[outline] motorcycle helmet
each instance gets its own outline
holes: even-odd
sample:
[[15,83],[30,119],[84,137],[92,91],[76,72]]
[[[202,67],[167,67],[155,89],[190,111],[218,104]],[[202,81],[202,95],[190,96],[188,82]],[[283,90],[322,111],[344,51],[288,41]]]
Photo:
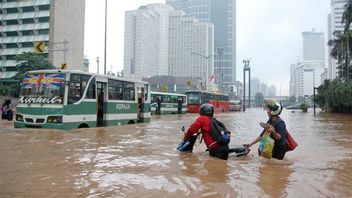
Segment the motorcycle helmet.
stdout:
[[282,112],[282,105],[278,102],[277,102],[273,99],[264,99],[265,106],[271,110],[271,115],[277,116],[281,114],[280,113]]
[[199,114],[203,116],[209,116],[213,117],[214,113],[214,109],[213,105],[206,103],[204,104],[202,104],[199,111]]

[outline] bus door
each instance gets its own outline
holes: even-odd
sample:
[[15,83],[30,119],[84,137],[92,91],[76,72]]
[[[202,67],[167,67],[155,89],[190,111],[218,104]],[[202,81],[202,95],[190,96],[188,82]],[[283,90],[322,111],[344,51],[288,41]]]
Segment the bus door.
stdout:
[[138,123],[142,123],[144,120],[144,113],[143,115],[144,110],[145,100],[144,95],[145,97],[145,92],[144,87],[137,87],[137,95],[138,93],[137,100],[138,100],[137,103],[137,121]]
[[107,96],[106,85],[108,85],[104,82],[97,82],[97,119],[97,127],[102,127],[106,126],[106,100]]
[[177,101],[177,114],[182,114],[183,100],[182,96],[178,96]]

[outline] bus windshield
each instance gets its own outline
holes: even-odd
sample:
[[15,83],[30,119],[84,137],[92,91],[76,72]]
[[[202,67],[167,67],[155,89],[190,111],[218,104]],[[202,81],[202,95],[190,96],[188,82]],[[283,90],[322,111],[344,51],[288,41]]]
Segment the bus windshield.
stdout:
[[190,104],[201,104],[201,94],[197,92],[189,92],[186,94],[188,99],[187,103]]
[[24,77],[20,86],[20,93],[19,102],[21,103],[54,104],[62,104],[64,96],[64,80],[65,74],[59,73],[50,73],[46,74],[42,73],[36,74],[29,74]]

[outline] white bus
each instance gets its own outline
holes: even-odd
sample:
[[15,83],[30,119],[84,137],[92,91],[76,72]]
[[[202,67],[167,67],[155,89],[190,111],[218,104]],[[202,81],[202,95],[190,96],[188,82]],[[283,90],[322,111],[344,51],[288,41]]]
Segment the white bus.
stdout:
[[[184,94],[173,93],[159,92],[153,92],[152,90],[151,95],[151,113],[154,114],[185,114],[187,110],[187,96]],[[158,99],[160,99],[160,112],[158,112]]]
[[20,90],[19,102],[16,108],[16,114],[14,128],[51,128],[67,130],[78,128],[100,127],[145,122],[150,122],[150,88],[147,82],[127,80],[122,78],[72,70],[39,70],[27,72],[21,83]]
[[230,100],[229,105],[229,110],[232,111],[241,111],[242,109],[241,101],[239,100]]

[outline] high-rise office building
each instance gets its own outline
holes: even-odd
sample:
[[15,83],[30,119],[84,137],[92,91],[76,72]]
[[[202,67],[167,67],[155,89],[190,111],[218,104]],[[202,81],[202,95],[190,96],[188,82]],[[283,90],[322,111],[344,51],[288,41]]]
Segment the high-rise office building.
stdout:
[[58,1],[52,0],[0,0],[0,65],[0,75],[6,78],[16,74],[16,62],[12,59],[23,52],[35,52],[35,43],[41,43],[40,49],[39,53],[48,59],[54,66],[58,67],[62,64],[66,63],[68,69],[76,69],[81,70],[83,66],[84,34],[84,30],[85,0],[62,0]]
[[321,75],[324,71],[324,67],[320,61],[301,61],[291,65],[290,78],[290,96],[294,96],[293,95],[297,97],[302,96],[309,96],[313,95],[313,87],[317,87],[321,85]]
[[217,81],[216,82],[222,91],[227,91],[229,86],[227,85],[235,84],[236,80],[236,0],[206,0],[202,1],[198,0],[166,0],[166,3],[177,9],[183,10],[189,15],[197,17],[200,21],[207,21],[214,24],[214,64],[215,62],[214,70]]
[[205,82],[206,78],[213,73],[213,26],[211,23],[198,21],[195,17],[190,16],[186,16],[184,12],[180,10],[174,10],[170,5],[162,4],[150,4],[142,6],[137,10],[127,11],[125,19],[124,74],[125,77],[132,78],[140,80],[144,78],[148,78],[159,75],[168,75],[176,77],[182,77],[201,78]]
[[139,10],[125,11],[125,26],[124,49],[124,76],[128,78],[132,78],[141,80],[143,78],[149,78],[156,75],[168,75],[168,60],[169,16],[169,12],[174,9],[168,5],[160,4],[150,4],[148,5],[139,7]]
[[[344,27],[345,26],[341,23],[342,19],[342,16],[345,9],[344,7],[348,0],[331,0],[331,12],[329,16],[328,14],[328,40],[332,40],[334,36],[333,37],[334,32],[339,31],[343,31]],[[337,68],[336,60],[333,60],[331,56],[329,54],[328,59],[328,78],[331,79],[335,79],[337,74]],[[329,51],[330,53],[330,48]]]
[[324,66],[325,64],[325,46],[326,46],[325,42],[324,33],[320,32],[315,32],[314,28],[311,32],[302,32],[303,42],[303,60],[312,61],[310,60],[321,61]]
[[213,38],[214,33],[213,24],[199,21],[193,16],[186,16],[182,10],[176,10],[170,13],[169,44],[169,75],[177,77],[197,77],[202,79],[205,87],[208,80],[210,78],[214,71],[214,60],[212,55],[214,44],[213,45],[214,36]]

